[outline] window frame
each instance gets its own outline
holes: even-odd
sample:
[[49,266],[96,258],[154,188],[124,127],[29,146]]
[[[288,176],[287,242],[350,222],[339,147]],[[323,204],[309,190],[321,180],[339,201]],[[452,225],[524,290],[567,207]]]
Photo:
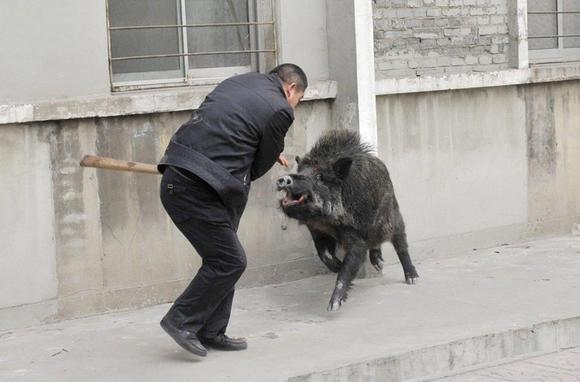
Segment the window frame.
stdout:
[[[580,48],[564,48],[564,14],[578,14],[580,18],[580,9],[572,11],[563,11],[563,0],[556,0],[556,11],[544,11],[546,12],[537,11],[527,12],[528,16],[528,31],[530,22],[529,15],[538,14],[550,14],[555,13],[557,16],[557,37],[552,38],[557,38],[558,48],[548,49],[528,49],[529,61],[534,64],[566,62],[580,61]],[[537,38],[534,36],[529,36],[529,31],[528,33],[528,40]]]
[[[275,5],[273,0],[248,0],[249,21],[245,22],[191,24],[187,23],[186,0],[176,0],[178,15],[175,25],[158,25],[111,27],[110,22],[110,13],[109,0],[105,0],[106,12],[109,74],[110,86],[112,92],[179,87],[197,85],[215,85],[224,79],[234,75],[256,71],[262,71],[266,68],[277,64],[278,56],[278,43]],[[121,80],[115,80],[113,70],[113,61],[121,59],[142,59],[147,56],[136,56],[132,58],[112,56],[112,31],[135,29],[155,29],[157,28],[174,28],[178,30],[178,39],[179,51],[174,54],[160,54],[159,57],[175,57],[179,58],[179,76],[156,79],[131,79],[143,73],[157,73],[155,72],[138,72],[121,74],[126,77]],[[189,57],[199,55],[212,55],[222,54],[226,51],[204,52],[188,52],[187,34],[188,28],[207,27],[227,27],[232,25],[248,25],[250,33],[250,50],[243,50],[250,55],[250,65],[246,66],[217,67],[209,68],[189,68]],[[272,32],[266,33],[259,27],[268,25],[272,28]],[[259,48],[268,44],[272,45],[271,49]],[[160,70],[160,74],[165,72]]]

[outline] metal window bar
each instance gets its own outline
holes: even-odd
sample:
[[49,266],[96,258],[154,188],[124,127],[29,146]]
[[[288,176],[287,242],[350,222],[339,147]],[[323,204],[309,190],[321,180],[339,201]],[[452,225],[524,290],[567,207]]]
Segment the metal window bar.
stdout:
[[[557,15],[568,14],[580,14],[580,10],[575,11],[527,11],[528,15],[540,15],[553,14]],[[566,35],[559,34],[555,35],[548,35],[532,36],[528,36],[528,39],[537,39],[558,38],[575,38],[580,37],[580,34],[574,34]],[[561,21],[559,17],[558,22],[560,26]]]
[[552,21],[555,22],[555,30],[541,34],[533,35],[528,35],[529,43],[543,41],[540,39],[553,39],[556,44],[552,47],[542,47],[530,48],[530,58],[531,62],[544,63],[574,61],[580,60],[580,48],[565,46],[565,42],[569,39],[580,37],[575,31],[568,34],[564,34],[564,23],[571,21],[564,18],[569,15],[574,16],[580,14],[579,6],[574,10],[564,10],[564,0],[553,0],[555,3],[555,10],[549,10],[541,11],[531,10],[527,12],[529,16],[528,24],[534,23],[534,16],[543,15],[548,15],[552,16]]
[[112,57],[111,60],[114,61],[132,60],[141,59],[166,58],[169,57],[178,57],[201,56],[207,55],[230,54],[258,53],[266,52],[264,53],[272,53],[277,52],[273,49],[257,49],[253,50],[248,50],[226,51],[198,52],[194,53],[165,54],[149,55],[134,56],[116,57]]
[[[275,20],[264,22],[242,22],[220,23],[194,24],[159,25],[137,26],[109,27],[109,31],[129,30],[150,29],[172,28],[176,29],[181,28],[217,27],[240,26],[246,26],[271,25],[275,27]],[[119,61],[145,59],[176,57],[185,57],[224,54],[264,53],[276,53],[276,47],[273,49],[257,49],[247,50],[225,51],[203,52],[190,53],[168,54],[149,55],[131,56],[111,57],[111,61]]]
[[528,14],[580,14],[580,10],[578,11],[528,11]]
[[[188,39],[189,39],[186,28],[178,28],[178,34],[180,38],[179,53],[189,53],[188,48]],[[177,22],[180,24],[185,25],[187,24],[187,19],[186,4],[185,0],[177,0],[177,4],[180,9],[179,18]],[[186,79],[189,67],[189,56],[185,56],[180,60],[180,64],[184,79],[185,77]]]
[[569,35],[555,35],[537,36],[528,36],[528,39],[536,39],[555,38],[569,38],[580,37],[580,34],[573,34]]
[[[185,9],[185,0],[176,0],[180,11],[180,15],[179,24],[157,25],[147,25],[137,26],[133,25],[125,26],[111,26],[109,12],[109,1],[105,1],[107,20],[109,64],[109,75],[112,88],[115,89],[115,85],[113,79],[113,62],[116,61],[171,57],[182,57],[182,61],[180,65],[184,71],[184,76],[181,80],[187,80],[188,76],[187,71],[189,66],[187,57],[194,56],[226,54],[252,54],[253,66],[255,61],[261,61],[261,59],[256,59],[255,55],[259,53],[272,53],[276,54],[278,50],[277,43],[277,33],[276,22],[273,10],[271,20],[267,21],[234,22],[222,23],[218,23],[188,24]],[[250,33],[254,33],[252,45],[250,50],[203,52],[189,53],[187,50],[187,28],[216,27],[226,27],[271,25],[274,37],[273,42],[274,46],[273,49],[255,49],[254,47],[257,42],[257,34],[253,32],[254,28],[250,28]],[[119,57],[113,57],[111,45],[111,31],[147,29],[154,29],[156,28],[173,28],[180,31],[180,53],[172,54],[167,54]],[[255,11],[252,7],[250,13],[255,17]],[[178,79],[169,79],[165,85]]]
[[257,25],[274,25],[275,21],[274,20],[266,22],[242,22],[220,23],[194,24],[186,24],[164,25],[157,25],[135,26],[109,27],[109,30],[113,31],[118,30],[148,29],[171,28],[185,28],[208,27],[212,27],[235,26],[241,26],[250,25],[248,26]]

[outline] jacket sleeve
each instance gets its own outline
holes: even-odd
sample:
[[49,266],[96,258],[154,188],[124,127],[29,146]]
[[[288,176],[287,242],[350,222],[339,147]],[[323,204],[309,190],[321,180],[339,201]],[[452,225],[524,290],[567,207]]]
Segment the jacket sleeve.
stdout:
[[284,139],[286,134],[294,119],[291,109],[282,109],[273,115],[266,127],[263,133],[258,146],[251,169],[251,181],[255,180],[262,176],[273,166],[277,159],[284,149]]

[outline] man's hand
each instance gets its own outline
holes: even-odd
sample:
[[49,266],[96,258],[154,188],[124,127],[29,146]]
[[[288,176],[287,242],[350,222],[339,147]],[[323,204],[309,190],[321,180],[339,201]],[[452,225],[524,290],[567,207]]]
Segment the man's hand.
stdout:
[[287,167],[289,166],[289,162],[283,154],[280,154],[276,162],[285,167]]

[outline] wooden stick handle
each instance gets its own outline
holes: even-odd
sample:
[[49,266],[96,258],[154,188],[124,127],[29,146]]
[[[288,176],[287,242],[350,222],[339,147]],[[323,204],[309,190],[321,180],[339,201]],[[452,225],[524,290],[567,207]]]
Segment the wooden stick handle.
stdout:
[[120,160],[111,158],[91,155],[86,155],[80,163],[80,166],[85,167],[90,167],[114,170],[119,171],[139,172],[142,173],[155,174],[159,175],[156,165],[144,163]]

